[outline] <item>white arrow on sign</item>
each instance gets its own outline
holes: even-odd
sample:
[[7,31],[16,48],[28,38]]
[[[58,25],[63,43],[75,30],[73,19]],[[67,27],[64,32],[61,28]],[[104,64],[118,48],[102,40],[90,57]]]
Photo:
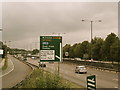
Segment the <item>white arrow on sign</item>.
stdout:
[[90,83],[87,84],[90,86],[91,86],[95,87],[96,86]]
[[55,57],[59,59],[60,59],[61,62],[62,56],[62,51],[61,50],[62,44],[60,42],[60,57],[56,55]]
[[92,79],[89,79],[87,80],[93,83],[95,83],[95,81],[93,77]]

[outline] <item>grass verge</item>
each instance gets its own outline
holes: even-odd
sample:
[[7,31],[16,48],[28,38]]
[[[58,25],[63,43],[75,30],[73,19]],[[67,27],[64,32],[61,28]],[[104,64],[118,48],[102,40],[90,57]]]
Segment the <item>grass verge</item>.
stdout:
[[81,87],[69,81],[64,79],[57,74],[55,74],[45,71],[41,69],[35,69],[32,74],[31,77],[24,82],[21,88],[81,88]]
[[4,64],[2,68],[2,70],[5,70],[7,68],[8,64],[8,58],[6,56]]

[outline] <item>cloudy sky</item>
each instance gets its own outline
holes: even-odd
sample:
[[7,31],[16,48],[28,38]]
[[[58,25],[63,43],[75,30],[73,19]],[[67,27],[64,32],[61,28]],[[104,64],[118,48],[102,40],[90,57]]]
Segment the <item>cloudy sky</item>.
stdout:
[[[63,37],[63,45],[68,44],[74,45],[72,44],[77,43],[87,40],[90,41],[90,20],[94,21],[93,24],[93,37],[97,37],[106,38],[106,36],[112,32],[114,32],[117,36],[118,32],[118,3],[114,2],[55,2],[17,2],[15,3],[11,2],[4,3],[6,2],[2,3],[2,21],[3,37],[3,41],[12,41],[8,43],[9,46],[14,47],[30,49],[37,47],[38,49],[39,45],[39,36],[44,35],[57,35],[57,33],[61,33]],[[83,19],[87,20],[84,22],[80,21]],[[97,20],[102,20],[102,22],[97,22]],[[54,32],[55,34],[52,33]]]

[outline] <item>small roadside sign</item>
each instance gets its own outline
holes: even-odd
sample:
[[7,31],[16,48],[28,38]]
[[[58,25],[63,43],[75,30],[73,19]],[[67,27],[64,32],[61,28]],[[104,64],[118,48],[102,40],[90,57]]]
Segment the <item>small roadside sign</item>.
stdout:
[[4,54],[3,53],[3,50],[0,49],[0,55]]
[[40,62],[58,62],[62,61],[62,37],[60,36],[40,36]]
[[92,76],[88,76],[87,79],[87,90],[96,90],[96,76],[94,75],[90,75]]
[[69,53],[67,52],[65,52],[65,56],[69,56]]

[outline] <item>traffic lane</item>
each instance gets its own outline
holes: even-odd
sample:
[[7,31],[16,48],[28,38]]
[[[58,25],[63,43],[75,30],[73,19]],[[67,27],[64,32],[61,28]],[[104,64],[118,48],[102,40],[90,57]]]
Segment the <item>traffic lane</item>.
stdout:
[[[90,75],[96,75],[97,79],[97,87],[100,88],[113,88],[118,87],[118,74],[111,72],[102,71],[90,68],[87,68],[88,73],[86,74],[78,74],[74,72],[76,71],[74,71],[76,66],[75,64],[71,64],[61,63],[60,66],[60,73],[61,73],[63,77],[76,83],[85,87],[86,87],[86,77]],[[51,72],[57,72],[57,63],[47,63],[47,70]],[[27,62],[32,62],[34,64],[38,65],[38,60],[33,60],[31,59]]]
[[16,59],[11,56],[8,57],[11,58],[12,61],[14,65],[14,67],[13,71],[6,75],[2,77],[2,88],[11,88],[12,87],[21,81],[25,79],[25,77],[33,70],[31,68],[23,63]]
[[2,75],[0,77],[1,77],[11,72],[14,68],[13,62],[12,62],[10,58],[8,61],[8,64],[6,69],[2,71]]
[[[87,68],[88,73],[86,74],[79,74],[75,73],[75,66],[77,65],[70,65],[62,63],[60,65],[60,72],[62,75],[64,77],[76,83],[85,87],[86,85],[86,77],[90,75],[96,75],[97,81],[97,87],[100,88],[113,88],[118,87],[118,81],[116,80],[118,75],[114,73],[106,72],[93,69],[89,68]],[[55,64],[56,63],[52,64],[47,64],[47,68],[50,68],[54,71],[57,70],[54,68],[57,68],[57,63]],[[47,69],[49,70],[50,70],[50,69]]]

